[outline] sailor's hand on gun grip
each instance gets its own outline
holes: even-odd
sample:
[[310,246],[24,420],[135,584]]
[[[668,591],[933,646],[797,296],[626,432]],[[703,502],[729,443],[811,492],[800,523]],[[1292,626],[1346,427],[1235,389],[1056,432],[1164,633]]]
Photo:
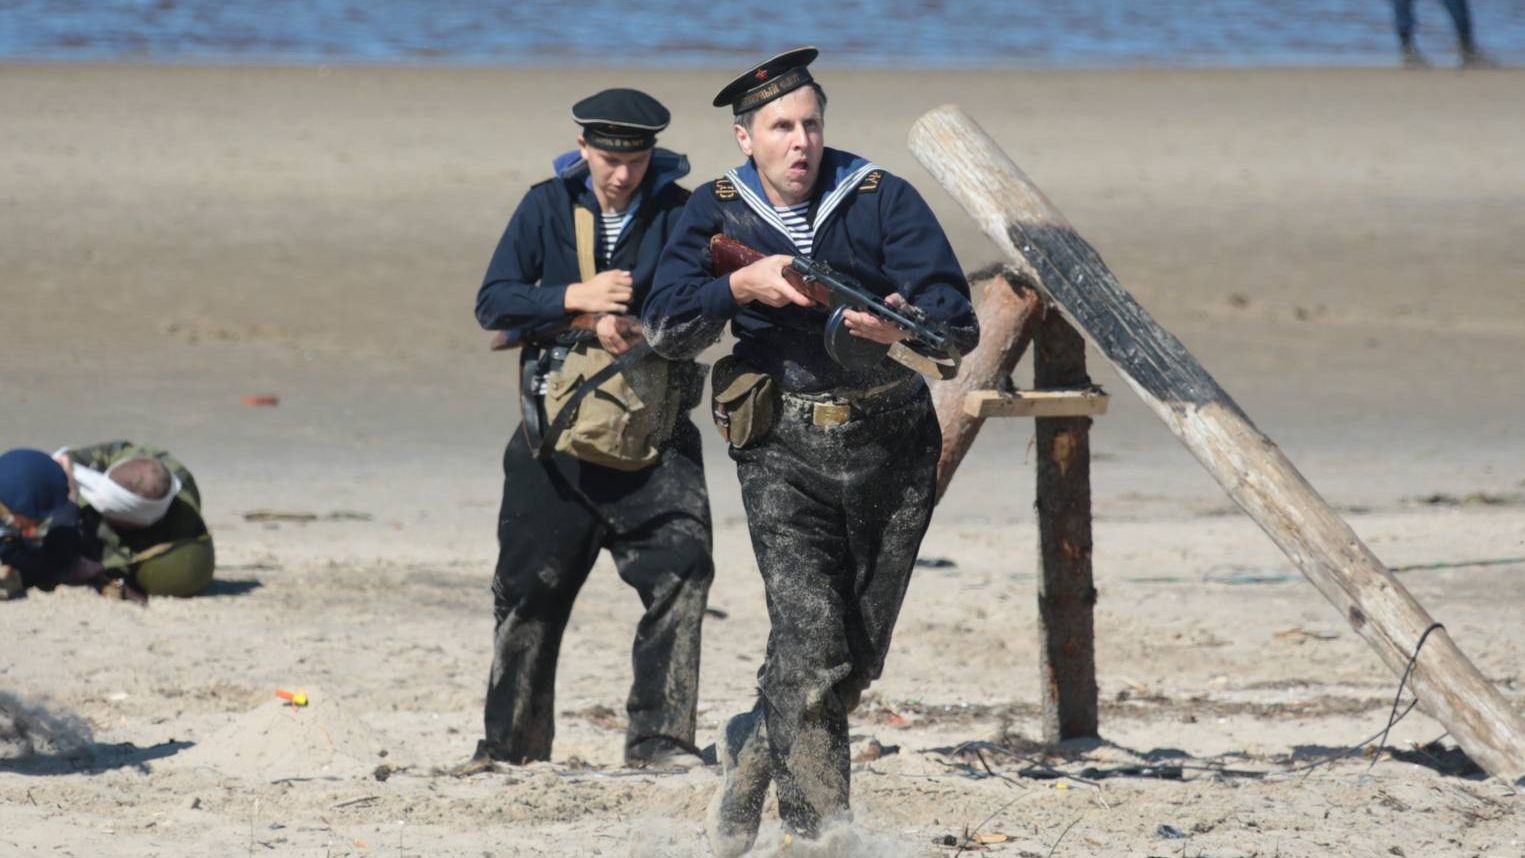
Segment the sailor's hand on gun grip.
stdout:
[[[889,345],[911,337],[910,333],[893,323],[865,311],[848,310],[843,315],[843,321],[852,335],[880,343]],[[905,306],[905,299],[898,293],[893,293],[885,298],[885,303],[892,308],[899,309]]]
[[729,286],[738,304],[747,304],[756,301],[771,307],[781,307],[789,305],[812,306],[811,300],[787,281],[782,273],[789,267],[792,257],[785,255],[773,255],[758,260],[732,273]]
[[633,279],[628,271],[612,269],[597,274],[588,281],[569,284],[565,290],[564,306],[567,311],[573,313],[608,313],[623,314],[627,312],[633,295]]
[[606,314],[599,318],[594,329],[603,348],[614,356],[622,355],[642,340],[643,336],[641,324],[636,317],[626,315]]

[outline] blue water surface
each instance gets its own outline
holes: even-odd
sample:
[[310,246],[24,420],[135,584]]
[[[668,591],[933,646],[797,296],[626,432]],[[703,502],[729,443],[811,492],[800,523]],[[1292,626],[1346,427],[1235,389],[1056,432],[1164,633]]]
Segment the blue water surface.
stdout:
[[[649,0],[375,2],[348,0],[262,0],[256,3],[209,0],[0,0],[0,60],[202,63],[349,63],[567,66],[732,67],[797,44],[818,44],[831,65],[870,67],[1027,67],[1391,65],[1398,59],[1388,0],[795,0],[748,3]],[[1471,5],[1480,44],[1495,58],[1510,64],[1525,62],[1525,0],[1476,0]],[[1417,0],[1420,45],[1436,63],[1454,63],[1454,31],[1439,0]]]

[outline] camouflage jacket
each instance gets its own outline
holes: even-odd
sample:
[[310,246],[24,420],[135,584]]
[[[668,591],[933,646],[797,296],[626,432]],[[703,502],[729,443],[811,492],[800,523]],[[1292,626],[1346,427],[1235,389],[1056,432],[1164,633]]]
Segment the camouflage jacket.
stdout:
[[135,458],[154,458],[160,460],[181,481],[182,487],[163,519],[145,528],[126,528],[112,525],[83,499],[79,499],[85,555],[102,563],[108,574],[118,578],[127,575],[138,554],[154,546],[198,538],[209,533],[201,515],[201,499],[195,480],[183,464],[162,449],[126,441],[114,441],[65,450],[73,462],[103,473],[117,462]]

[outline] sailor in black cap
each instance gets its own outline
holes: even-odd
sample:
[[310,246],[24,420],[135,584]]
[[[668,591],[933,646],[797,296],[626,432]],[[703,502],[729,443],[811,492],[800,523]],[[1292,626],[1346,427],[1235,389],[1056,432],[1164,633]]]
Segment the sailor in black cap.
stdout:
[[711,527],[698,432],[686,415],[702,396],[702,371],[689,359],[668,361],[644,344],[639,317],[661,249],[690,193],[676,183],[690,170],[685,156],[654,147],[657,133],[667,126],[670,114],[657,100],[637,90],[610,89],[578,102],[571,113],[582,129],[576,149],[554,159],[555,176],[531,187],[507,225],[477,296],[476,315],[482,327],[499,332],[498,345],[520,345],[523,422],[503,453],[504,484],[498,527],[500,549],[494,582],[495,648],[485,706],[485,737],[460,774],[492,769],[493,760],[517,763],[550,759],[553,734],[553,692],[558,651],[574,600],[602,548],[610,551],[621,578],[636,589],[646,609],[635,636],[625,756],[628,765],[696,765],[695,731],[701,624],[712,574]]
[[[940,432],[923,379],[895,361],[846,365],[834,361],[821,332],[828,317],[781,274],[795,256],[825,262],[893,306],[911,305],[945,328],[959,353],[974,347],[979,335],[962,269],[929,207],[908,183],[862,157],[824,146],[826,95],[807,68],[818,51],[803,47],[775,57],[736,77],[714,100],[733,111],[735,138],[747,161],[694,193],[666,247],[642,315],[652,347],[671,358],[690,357],[717,340],[727,324],[738,340],[733,354],[714,367],[716,421],[730,441],[772,622],[755,709],[730,720],[717,744],[726,778],[712,803],[708,832],[717,855],[740,855],[752,846],[769,782],[775,784],[782,821],[798,836],[818,837],[824,825],[850,817],[847,715],[880,672],[932,506]],[[769,256],[728,275],[713,274],[707,244],[721,232]],[[846,312],[846,326],[855,337],[888,345],[907,336],[898,326],[866,312]]]

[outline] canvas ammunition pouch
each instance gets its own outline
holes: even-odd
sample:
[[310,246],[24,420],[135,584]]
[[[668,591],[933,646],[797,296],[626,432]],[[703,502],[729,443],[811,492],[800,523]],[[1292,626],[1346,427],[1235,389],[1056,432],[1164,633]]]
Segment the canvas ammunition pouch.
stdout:
[[[670,362],[655,354],[644,341],[617,358],[604,349],[596,339],[588,338],[568,348],[559,365],[546,375],[542,405],[546,427],[536,456],[544,457],[552,450],[568,453],[582,461],[628,472],[654,465],[673,430],[682,396]],[[593,252],[593,213],[577,205],[574,216],[580,274],[586,281],[596,274]]]
[[580,460],[620,470],[640,470],[655,463],[674,426],[677,397],[670,379],[670,364],[642,344],[616,359],[595,342],[582,342],[571,348],[560,369],[549,376],[543,406],[549,426],[544,442],[554,450],[569,453]]
[[716,362],[711,375],[712,387],[712,416],[721,436],[734,448],[744,448],[760,441],[768,435],[776,422],[780,405],[780,395],[774,379],[735,355],[727,355]]

